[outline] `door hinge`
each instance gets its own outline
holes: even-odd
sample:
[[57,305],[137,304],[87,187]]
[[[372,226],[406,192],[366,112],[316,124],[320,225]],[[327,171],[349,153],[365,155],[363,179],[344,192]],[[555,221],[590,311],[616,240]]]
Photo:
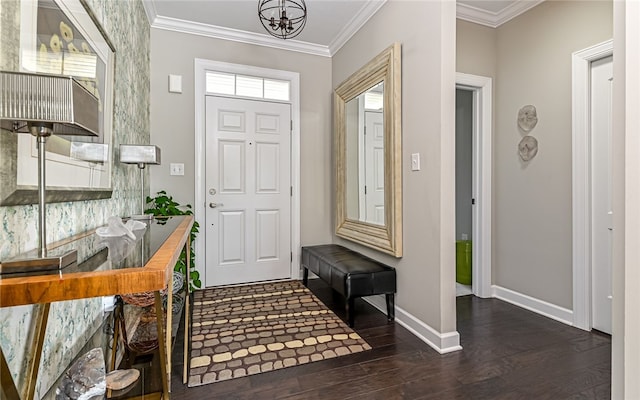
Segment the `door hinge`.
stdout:
[[293,130],[293,122],[294,121],[290,120],[290,130],[291,134]]
[[293,188],[294,187],[290,186],[290,197],[294,196],[293,195]]
[[290,252],[290,260],[292,263],[293,259],[293,254],[294,253]]
[[471,200],[471,204],[474,205],[475,205],[475,198],[472,198]]
[[367,192],[367,187],[365,184],[364,189],[364,193],[366,196]]

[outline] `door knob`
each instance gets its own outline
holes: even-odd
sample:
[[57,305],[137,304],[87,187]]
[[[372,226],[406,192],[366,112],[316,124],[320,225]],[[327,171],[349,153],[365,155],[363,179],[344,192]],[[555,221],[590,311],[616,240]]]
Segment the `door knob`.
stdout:
[[221,203],[215,203],[211,202],[213,203],[209,203],[209,207],[212,208],[214,208],[219,207],[224,205]]

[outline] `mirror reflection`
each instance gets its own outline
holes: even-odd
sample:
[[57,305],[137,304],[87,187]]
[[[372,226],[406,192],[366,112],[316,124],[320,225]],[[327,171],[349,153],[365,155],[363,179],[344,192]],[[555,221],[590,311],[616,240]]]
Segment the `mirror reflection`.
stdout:
[[345,103],[346,153],[346,218],[378,225],[385,225],[384,166],[384,125],[383,106],[384,82],[380,82],[374,86]]
[[[9,11],[16,8],[22,11],[15,17],[3,20],[2,31],[16,33],[12,37],[18,39],[10,52],[0,49],[0,70],[9,71],[72,76],[99,101],[99,136],[92,138],[81,136],[55,135],[49,138],[46,145],[47,179],[46,202],[61,202],[108,198],[112,195],[111,173],[112,169],[112,135],[113,89],[115,66],[115,49],[100,24],[88,10],[85,0],[19,0],[16,7],[0,0],[0,16],[7,6]],[[33,204],[38,202],[38,185],[37,140],[29,134],[15,134],[14,126],[10,125],[0,132],[0,176],[4,177],[0,191],[0,206],[11,205]]]

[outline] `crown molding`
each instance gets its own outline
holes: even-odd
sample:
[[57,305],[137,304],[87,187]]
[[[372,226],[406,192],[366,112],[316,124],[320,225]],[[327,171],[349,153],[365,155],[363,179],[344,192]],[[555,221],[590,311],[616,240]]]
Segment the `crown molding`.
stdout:
[[457,18],[460,19],[490,27],[495,28],[526,12],[544,1],[544,0],[521,1],[523,0],[513,2],[507,7],[497,13],[487,11],[465,4],[457,3]]
[[150,25],[152,25],[157,16],[157,12],[154,1],[152,0],[142,0],[142,3]]
[[329,47],[295,40],[285,40],[279,39],[263,34],[259,34],[251,32],[216,26],[189,21],[160,16],[156,16],[151,26],[154,28],[197,35],[214,38],[256,45],[281,49],[326,57],[330,57]]
[[328,46],[330,55],[332,56],[345,45],[348,40],[359,30],[363,27],[366,22],[385,4],[387,0],[382,0],[378,1],[368,1],[359,11],[343,28]]

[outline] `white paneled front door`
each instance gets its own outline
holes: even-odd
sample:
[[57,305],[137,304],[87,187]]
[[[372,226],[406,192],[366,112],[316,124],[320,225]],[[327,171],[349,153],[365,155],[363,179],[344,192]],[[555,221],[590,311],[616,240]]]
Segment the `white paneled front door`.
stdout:
[[291,159],[291,109],[289,104],[210,96],[206,96],[206,224],[206,262],[207,284],[212,286],[289,278],[291,274],[291,197],[290,193]]
[[384,208],[384,133],[383,116],[382,112],[374,111],[364,111],[365,123],[365,208],[366,212],[365,221],[376,224],[385,225]]

